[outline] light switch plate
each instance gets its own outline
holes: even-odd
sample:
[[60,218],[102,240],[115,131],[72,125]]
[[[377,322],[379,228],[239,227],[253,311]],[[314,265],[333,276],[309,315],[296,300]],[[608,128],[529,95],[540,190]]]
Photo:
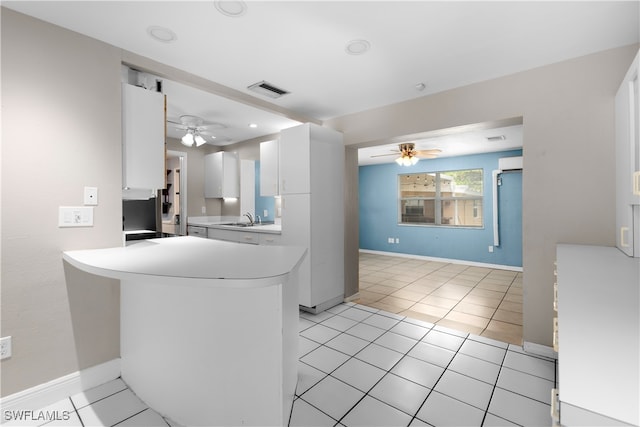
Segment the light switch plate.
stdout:
[[59,206],[59,227],[93,227],[93,207],[80,206],[75,207]]
[[12,355],[12,344],[11,339],[12,339],[11,335],[6,337],[2,337],[0,340],[0,359],[5,360],[3,359],[10,358]]
[[84,187],[84,205],[98,205],[98,188],[96,187]]

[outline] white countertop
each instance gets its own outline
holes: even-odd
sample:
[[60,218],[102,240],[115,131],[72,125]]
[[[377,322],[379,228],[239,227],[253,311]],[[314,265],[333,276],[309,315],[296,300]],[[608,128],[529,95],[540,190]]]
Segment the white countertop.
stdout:
[[229,223],[248,222],[247,217],[206,216],[202,217],[188,217],[187,225],[230,230],[257,233],[281,234],[281,224],[266,224],[262,225],[257,223],[253,226],[242,226],[224,225]]
[[[250,245],[188,236],[144,240],[128,246],[103,249],[68,251],[63,252],[63,259],[75,267],[93,274],[119,279],[130,279],[145,276],[158,278],[185,279],[205,279],[250,280],[282,276],[291,272],[301,260],[306,252],[306,248],[294,247]],[[232,286],[233,282],[226,284]]]

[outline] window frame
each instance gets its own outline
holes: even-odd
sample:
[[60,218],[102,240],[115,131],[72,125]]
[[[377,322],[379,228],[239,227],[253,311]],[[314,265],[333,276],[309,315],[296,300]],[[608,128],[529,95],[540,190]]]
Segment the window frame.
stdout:
[[[397,199],[398,225],[405,226],[409,226],[465,229],[472,229],[476,230],[485,228],[485,196],[484,192],[485,188],[485,181],[484,168],[478,167],[471,168],[403,173],[397,174],[397,186],[398,192]],[[442,175],[449,173],[455,173],[461,171],[480,171],[481,180],[481,192],[477,195],[455,196],[442,196]],[[447,202],[458,203],[460,200],[465,201],[470,200],[474,202],[471,208],[472,214],[472,218],[477,218],[481,215],[481,222],[478,226],[469,224],[459,225],[448,223],[442,223],[443,220],[442,215],[443,203]],[[433,196],[423,197],[402,197],[402,177],[412,175],[433,175],[435,182],[435,191]],[[433,210],[434,222],[408,222],[403,220],[403,201],[408,201],[411,200],[419,200],[423,202],[427,200],[433,201]]]

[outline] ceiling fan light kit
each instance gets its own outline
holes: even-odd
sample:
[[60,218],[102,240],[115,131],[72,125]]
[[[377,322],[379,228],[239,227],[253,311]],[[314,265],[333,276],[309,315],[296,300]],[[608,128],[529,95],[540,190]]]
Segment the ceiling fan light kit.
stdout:
[[[210,123],[206,124],[202,118],[190,115],[184,115],[180,117],[180,123],[169,120],[169,122],[175,124],[177,129],[183,129],[187,132],[185,134],[181,139],[181,143],[188,147],[192,147],[194,144],[199,147],[207,142],[205,138],[202,136],[201,132],[205,132],[210,127],[221,129],[225,126],[218,123]],[[216,139],[216,136],[210,135],[212,139]]]
[[398,158],[395,160],[398,165],[405,166],[411,166],[416,164],[419,160],[418,158],[414,156],[402,155],[402,156]]
[[415,143],[403,143],[399,145],[399,150],[392,154],[385,154],[370,156],[373,157],[379,157],[395,155],[401,155],[397,158],[395,160],[398,165],[405,166],[410,166],[414,165],[419,161],[419,157],[430,158],[436,158],[441,151],[440,149],[415,150]]

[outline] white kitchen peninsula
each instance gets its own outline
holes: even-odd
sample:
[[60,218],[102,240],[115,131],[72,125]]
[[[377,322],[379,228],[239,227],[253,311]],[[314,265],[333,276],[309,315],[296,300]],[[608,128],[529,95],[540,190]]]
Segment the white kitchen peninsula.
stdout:
[[89,273],[121,280],[121,374],[123,379],[139,397],[160,414],[182,425],[288,425],[297,379],[298,301],[298,269],[306,248],[249,245],[185,236],[148,240],[125,247],[63,252],[63,259],[74,267]]

